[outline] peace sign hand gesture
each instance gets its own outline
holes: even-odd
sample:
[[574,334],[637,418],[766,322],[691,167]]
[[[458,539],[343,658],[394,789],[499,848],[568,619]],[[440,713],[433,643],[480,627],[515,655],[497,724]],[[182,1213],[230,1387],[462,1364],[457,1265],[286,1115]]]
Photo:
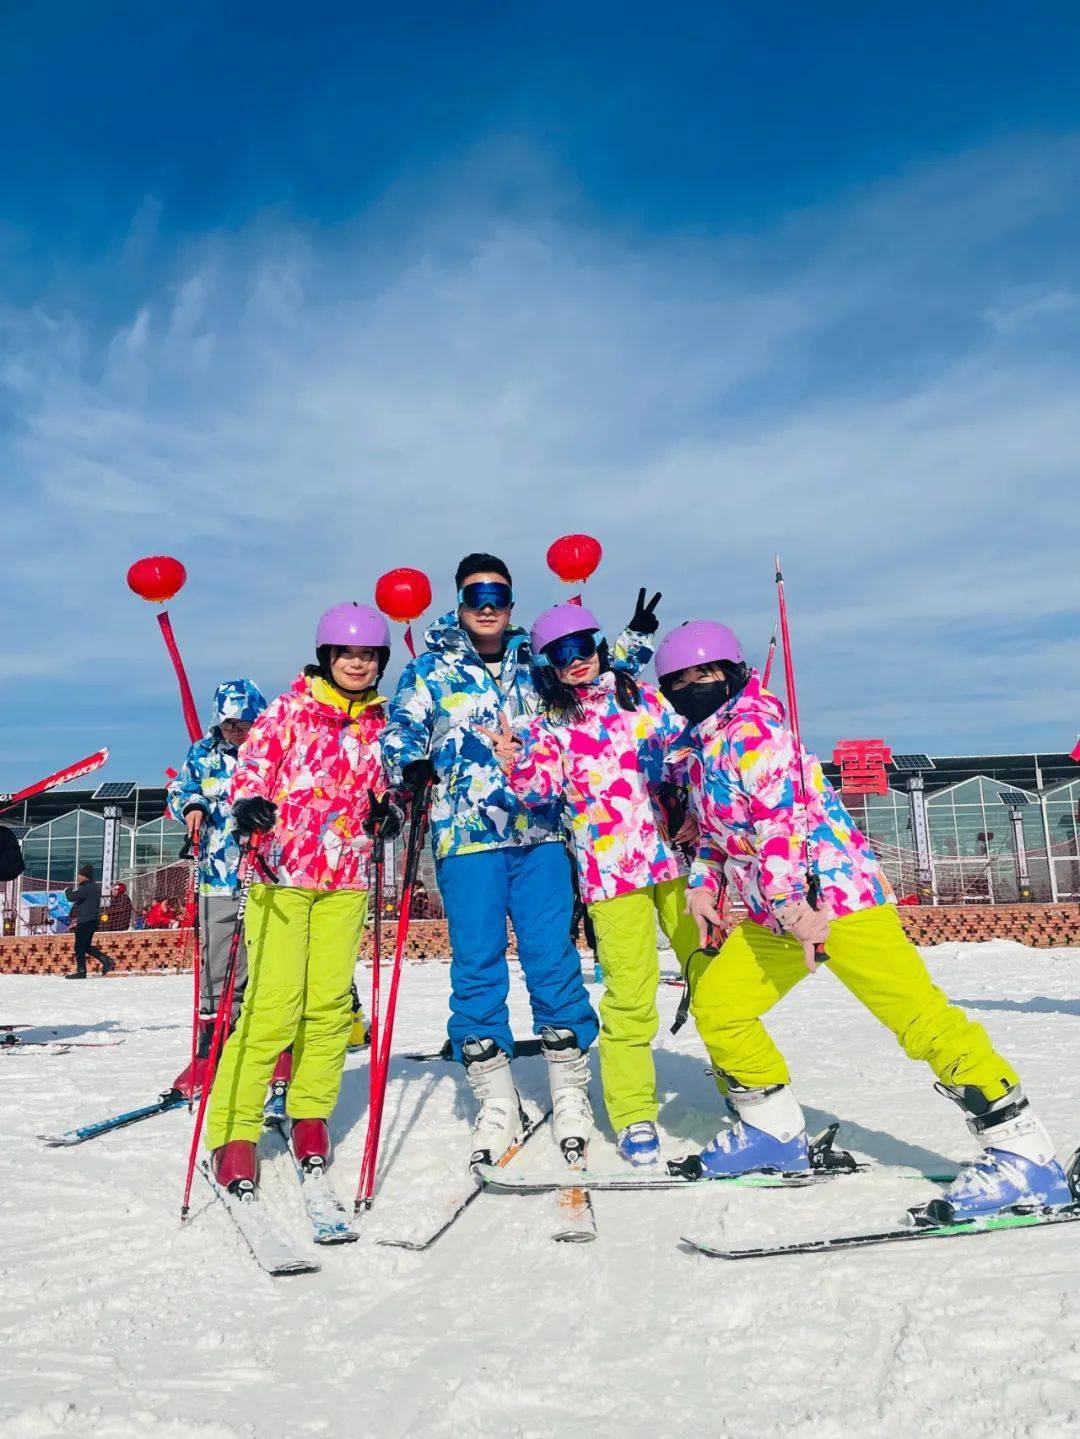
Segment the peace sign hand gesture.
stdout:
[[659,620],[655,613],[656,608],[662,597],[661,592],[656,592],[646,604],[646,589],[642,587],[639,592],[634,612],[628,625],[628,629],[637,634],[653,635],[659,627]]
[[515,737],[505,714],[500,712],[499,718],[500,726],[499,732],[480,725],[476,726],[478,732],[488,740],[496,759],[505,773],[509,773],[513,769],[521,749],[521,741]]

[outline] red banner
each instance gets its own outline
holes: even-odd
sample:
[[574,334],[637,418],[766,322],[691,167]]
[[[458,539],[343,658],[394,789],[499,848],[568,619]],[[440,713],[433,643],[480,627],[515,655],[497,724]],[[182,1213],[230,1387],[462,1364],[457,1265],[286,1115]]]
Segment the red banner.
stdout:
[[852,739],[839,742],[833,750],[833,763],[839,765],[841,772],[841,794],[856,797],[872,794],[885,795],[888,791],[887,765],[891,760],[891,749],[882,739]]

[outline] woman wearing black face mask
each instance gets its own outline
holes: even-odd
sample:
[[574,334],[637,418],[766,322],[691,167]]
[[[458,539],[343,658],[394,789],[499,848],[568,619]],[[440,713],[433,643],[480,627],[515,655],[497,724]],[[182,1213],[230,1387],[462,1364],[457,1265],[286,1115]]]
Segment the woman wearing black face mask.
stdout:
[[1011,1064],[995,1050],[985,1030],[948,1002],[900,926],[891,889],[876,857],[812,754],[802,750],[778,700],[745,665],[740,642],[726,626],[697,620],[667,634],[657,650],[656,667],[663,692],[691,725],[671,767],[688,788],[699,834],[686,905],[703,930],[716,916],[715,902],[721,877],[731,879],[750,915],[728,936],[715,959],[692,958],[688,974],[696,1023],[738,1122],[718,1134],[698,1156],[702,1169],[713,1178],[767,1170],[797,1172],[812,1168],[805,1123],[784,1058],[761,1023],[762,1016],[824,958],[837,979],[893,1033],[910,1058],[927,1062],[938,1080],[937,1089],[963,1109],[984,1150],[933,1203],[939,1223],[979,1220],[1017,1207],[1054,1208],[1071,1203],[1071,1190],[1046,1130],[1033,1113]]

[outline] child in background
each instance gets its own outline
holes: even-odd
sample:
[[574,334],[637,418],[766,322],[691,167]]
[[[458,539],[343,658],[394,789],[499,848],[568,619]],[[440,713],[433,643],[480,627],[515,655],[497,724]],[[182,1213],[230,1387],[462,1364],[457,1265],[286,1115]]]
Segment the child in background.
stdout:
[[[222,682],[215,690],[207,735],[191,745],[181,769],[167,791],[168,812],[186,827],[189,839],[198,845],[198,906],[200,949],[200,1010],[195,1059],[174,1079],[173,1088],[188,1098],[202,1088],[215,1015],[221,995],[238,910],[240,848],[229,795],[240,749],[255,720],[268,706],[263,694],[250,678]],[[239,1012],[247,976],[246,953],[241,936],[238,954],[232,1021]],[[147,928],[168,928],[172,918],[158,901],[146,913]]]

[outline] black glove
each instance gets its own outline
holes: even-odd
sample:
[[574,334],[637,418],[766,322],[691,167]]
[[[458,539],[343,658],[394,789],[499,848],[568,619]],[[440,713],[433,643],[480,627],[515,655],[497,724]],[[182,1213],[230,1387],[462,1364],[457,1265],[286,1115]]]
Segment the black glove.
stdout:
[[378,799],[370,790],[369,812],[362,824],[364,832],[371,838],[379,837],[385,841],[396,839],[402,832],[404,818],[401,810],[393,801],[389,793]]
[[639,591],[634,613],[629,623],[628,627],[632,632],[649,635],[654,634],[659,627],[659,621],[654,612],[662,597],[661,592],[656,592],[647,605],[645,601],[646,591],[643,586]]
[[664,780],[657,787],[657,797],[662,813],[663,827],[669,840],[673,840],[685,821],[687,814],[687,794],[682,788],[670,781]]
[[273,829],[277,818],[277,805],[261,796],[237,800],[233,806],[233,815],[238,830],[242,833],[267,832]]
[[402,768],[402,779],[406,788],[415,793],[421,790],[436,778],[436,770],[430,758],[424,757],[406,763]]

